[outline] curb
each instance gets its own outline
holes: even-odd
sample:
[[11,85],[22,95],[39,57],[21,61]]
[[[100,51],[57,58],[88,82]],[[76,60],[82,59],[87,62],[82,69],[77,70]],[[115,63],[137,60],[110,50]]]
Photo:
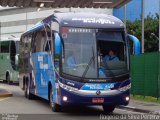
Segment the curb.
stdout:
[[3,89],[0,89],[0,97],[10,97],[14,95],[10,92]]
[[128,110],[136,112],[146,113],[154,115],[159,115],[160,117],[160,111],[154,111],[146,110],[134,107],[130,106],[117,106],[117,108],[122,109]]

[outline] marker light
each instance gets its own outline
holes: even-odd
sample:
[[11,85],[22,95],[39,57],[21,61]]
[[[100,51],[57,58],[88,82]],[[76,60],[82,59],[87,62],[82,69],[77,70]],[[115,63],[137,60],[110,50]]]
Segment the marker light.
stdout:
[[128,96],[125,98],[127,100],[125,101],[129,101],[130,98]]
[[63,96],[63,101],[67,101],[69,99],[65,96]]

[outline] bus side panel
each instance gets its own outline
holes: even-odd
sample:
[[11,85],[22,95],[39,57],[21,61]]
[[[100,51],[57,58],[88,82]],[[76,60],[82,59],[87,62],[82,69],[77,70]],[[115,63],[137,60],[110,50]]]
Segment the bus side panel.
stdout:
[[54,78],[53,66],[51,62],[51,55],[50,55],[46,52],[39,52],[32,54],[32,60],[36,60],[33,62],[35,63],[34,67],[35,79],[36,88],[37,94],[35,94],[43,98],[48,99],[48,82],[53,80]]
[[[12,69],[10,65],[9,67],[10,64],[10,62],[9,58],[10,54],[8,53],[1,53],[0,56],[0,64],[1,68],[0,73],[0,79],[5,80],[6,80],[6,73],[8,70],[9,74],[11,69]],[[11,76],[10,75],[10,77],[11,77]]]

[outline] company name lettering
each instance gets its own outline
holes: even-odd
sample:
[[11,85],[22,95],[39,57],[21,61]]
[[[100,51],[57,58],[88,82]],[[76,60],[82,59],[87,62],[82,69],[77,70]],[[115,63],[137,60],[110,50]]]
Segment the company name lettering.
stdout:
[[85,23],[94,23],[107,24],[115,24],[115,22],[101,18],[98,19],[94,18],[72,18],[73,21],[83,21]]

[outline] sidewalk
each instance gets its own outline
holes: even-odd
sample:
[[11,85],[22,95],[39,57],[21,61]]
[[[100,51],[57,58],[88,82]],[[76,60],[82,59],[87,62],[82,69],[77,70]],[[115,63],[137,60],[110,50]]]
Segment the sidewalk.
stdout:
[[12,93],[10,91],[0,88],[0,97],[11,97],[12,95]]
[[160,104],[149,102],[145,102],[131,99],[129,105],[127,106],[118,106],[118,108],[123,109],[135,111],[137,112],[148,113],[156,115],[160,115]]

